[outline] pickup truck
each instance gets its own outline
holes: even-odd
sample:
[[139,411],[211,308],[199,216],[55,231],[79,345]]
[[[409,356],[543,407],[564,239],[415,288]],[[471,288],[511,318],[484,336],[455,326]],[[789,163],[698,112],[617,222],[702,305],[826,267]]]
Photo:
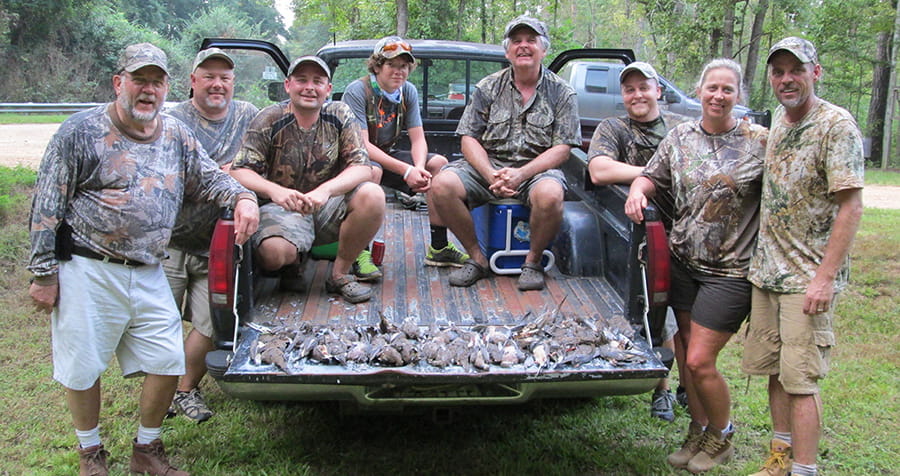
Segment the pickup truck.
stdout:
[[[653,348],[646,335],[648,307],[665,304],[668,288],[668,254],[663,226],[650,209],[646,225],[635,225],[623,214],[627,186],[594,187],[587,178],[585,153],[575,148],[564,168],[569,185],[562,228],[552,247],[556,262],[544,291],[518,292],[513,277],[498,274],[467,289],[448,286],[449,269],[423,266],[429,226],[426,211],[406,210],[389,197],[383,229],[379,233],[385,244],[382,280],[373,286],[374,294],[369,302],[353,305],[325,293],[324,283],[330,264],[324,254],[305,261],[306,288],[301,292],[281,292],[273,278],[264,278],[253,265],[253,249],[235,246],[228,213],[218,222],[210,250],[209,287],[216,348],[206,359],[210,374],[225,393],[242,398],[264,400],[324,400],[341,402],[343,409],[393,410],[411,407],[448,408],[455,405],[519,403],[538,398],[587,397],[648,392],[668,373],[672,357]],[[373,332],[387,323],[413,322],[422,329],[449,328],[469,330],[486,328],[519,329],[549,312],[569,316],[590,326],[613,326],[639,358],[620,361],[598,359],[536,368],[527,361],[508,366],[486,365],[474,370],[465,366],[354,364],[294,357],[298,342],[292,342],[280,363],[260,358],[260,343],[278,329],[332,329],[353,327]],[[420,64],[411,79],[420,90],[424,126],[432,151],[459,158],[459,139],[454,135],[457,119],[425,113],[452,83],[466,82],[460,89],[465,96],[480,78],[505,66],[502,48],[472,43],[409,40]],[[327,45],[317,52],[333,69],[334,95],[338,97],[349,82],[365,74],[364,63],[376,41],[354,41]],[[258,55],[269,56],[283,73],[289,62],[271,43],[245,40],[217,39],[204,41],[202,49],[214,46],[229,50],[239,66],[239,85],[259,79],[244,64],[262,64]],[[270,88],[261,83],[271,80],[271,68],[264,79],[243,88],[272,91],[271,98],[277,100],[280,83]]]

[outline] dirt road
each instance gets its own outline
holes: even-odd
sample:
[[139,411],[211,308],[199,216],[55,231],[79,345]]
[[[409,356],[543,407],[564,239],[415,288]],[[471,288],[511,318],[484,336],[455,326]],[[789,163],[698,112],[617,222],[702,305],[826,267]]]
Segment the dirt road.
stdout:
[[[22,165],[30,168],[37,169],[47,144],[52,136],[58,128],[60,124],[13,124],[9,125],[0,125],[0,166],[12,167],[18,165]],[[866,207],[890,209],[900,209],[900,187],[894,186],[869,185],[864,188],[863,199]]]

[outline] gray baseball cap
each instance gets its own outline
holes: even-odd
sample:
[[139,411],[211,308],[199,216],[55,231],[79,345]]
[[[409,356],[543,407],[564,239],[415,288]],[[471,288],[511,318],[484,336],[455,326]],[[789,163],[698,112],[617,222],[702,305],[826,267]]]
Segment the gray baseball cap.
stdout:
[[146,66],[156,66],[160,68],[168,75],[167,58],[166,54],[159,48],[149,43],[140,43],[127,46],[120,57],[118,63],[119,70],[131,73]]
[[320,67],[325,73],[329,80],[331,79],[331,72],[329,68],[325,62],[320,57],[312,55],[300,57],[294,60],[290,65],[287,72],[287,76],[291,76],[296,69],[302,64],[308,63],[312,63]]
[[504,38],[508,38],[513,31],[520,27],[524,26],[529,28],[539,35],[544,37],[548,37],[548,31],[545,23],[535,18],[526,15],[522,15],[509,22],[506,26],[504,34]]
[[199,51],[193,63],[192,71],[196,70],[201,64],[207,60],[216,58],[221,59],[227,62],[231,69],[235,68],[235,64],[233,60],[227,53],[220,49],[214,47]]
[[629,64],[624,68],[622,70],[619,75],[619,80],[620,84],[623,82],[628,74],[634,71],[639,71],[646,79],[655,79],[659,84],[659,78],[657,73],[653,67],[649,63],[636,61]]
[[408,55],[415,62],[415,57],[411,54],[412,49],[411,45],[400,37],[398,36],[388,36],[378,41],[375,46],[373,52],[374,56],[383,56],[384,58],[391,59],[404,54]]
[[797,37],[788,37],[779,41],[770,48],[767,58],[766,63],[770,63],[773,56],[779,51],[788,51],[803,63],[809,63],[818,64],[816,48],[810,41]]

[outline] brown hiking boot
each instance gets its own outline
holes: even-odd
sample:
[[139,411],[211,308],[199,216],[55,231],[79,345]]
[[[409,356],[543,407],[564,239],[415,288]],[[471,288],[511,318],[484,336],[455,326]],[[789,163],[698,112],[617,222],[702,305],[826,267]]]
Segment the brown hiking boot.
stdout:
[[162,441],[158,438],[147,444],[139,444],[133,439],[133,452],[130,463],[130,469],[133,474],[147,474],[155,476],[189,476],[189,473],[179,470],[171,465],[168,461]]
[[686,469],[689,461],[700,451],[700,443],[703,433],[703,429],[698,423],[691,421],[689,427],[688,432],[680,449],[674,453],[670,454],[667,458],[667,462],[674,467],[681,469]]
[[79,476],[108,476],[107,458],[109,454],[104,448],[102,444],[84,448],[78,447],[77,450],[79,454]]
[[696,474],[710,470],[719,465],[727,463],[733,456],[734,452],[734,448],[731,443],[731,439],[734,432],[732,431],[727,434],[724,440],[720,440],[721,430],[710,427],[707,427],[700,442],[700,450],[688,463],[687,467],[688,471]]
[[786,476],[790,474],[790,469],[792,464],[791,451],[791,444],[777,438],[773,438],[770,445],[770,455],[759,472],[755,473],[749,476]]

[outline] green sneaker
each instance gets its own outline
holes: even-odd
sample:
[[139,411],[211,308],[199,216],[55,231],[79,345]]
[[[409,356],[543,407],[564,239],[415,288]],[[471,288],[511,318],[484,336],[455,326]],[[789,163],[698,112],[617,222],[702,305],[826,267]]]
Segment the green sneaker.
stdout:
[[453,267],[462,267],[469,256],[456,248],[453,243],[448,243],[447,247],[437,250],[429,245],[425,260],[425,264],[429,266],[444,267],[452,266]]
[[359,255],[354,263],[353,263],[351,271],[356,276],[358,281],[368,282],[375,281],[381,278],[383,275],[382,271],[372,262],[371,250],[363,250]]

